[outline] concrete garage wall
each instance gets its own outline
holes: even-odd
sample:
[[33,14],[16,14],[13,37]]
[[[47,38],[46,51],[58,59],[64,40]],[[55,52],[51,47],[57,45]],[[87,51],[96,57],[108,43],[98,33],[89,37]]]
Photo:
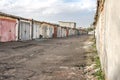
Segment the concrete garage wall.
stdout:
[[105,2],[102,0],[98,0],[98,5],[94,24],[96,28],[96,40],[97,48],[101,61],[102,67],[106,75],[106,80],[120,80],[120,0],[105,0]]

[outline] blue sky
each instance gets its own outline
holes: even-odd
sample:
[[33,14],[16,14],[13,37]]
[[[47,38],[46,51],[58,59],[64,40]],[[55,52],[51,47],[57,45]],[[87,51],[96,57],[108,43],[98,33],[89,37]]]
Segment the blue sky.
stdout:
[[90,25],[93,21],[94,16],[96,8],[96,0],[0,0],[0,10],[1,12],[5,12],[11,14],[24,17],[28,18],[32,18],[37,20],[50,22],[55,23],[57,23],[59,21],[71,21],[76,22],[78,27],[85,27]]

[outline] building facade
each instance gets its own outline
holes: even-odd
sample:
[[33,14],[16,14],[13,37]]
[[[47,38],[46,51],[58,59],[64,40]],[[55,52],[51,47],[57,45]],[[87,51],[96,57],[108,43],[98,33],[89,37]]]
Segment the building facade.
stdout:
[[71,28],[76,28],[76,23],[74,22],[67,22],[59,21],[59,25],[62,26],[68,27]]

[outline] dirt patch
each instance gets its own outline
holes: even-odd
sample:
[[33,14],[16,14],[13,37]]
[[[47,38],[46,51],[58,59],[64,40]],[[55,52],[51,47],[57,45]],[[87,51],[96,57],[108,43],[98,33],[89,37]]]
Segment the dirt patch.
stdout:
[[88,47],[83,47],[89,45],[84,43],[89,42],[89,39],[91,39],[91,35],[85,35],[81,36],[77,36],[68,38],[58,39],[53,39],[42,41],[43,42],[36,40],[25,42],[18,42],[0,43],[4,45],[0,46],[0,79],[3,80],[86,80],[85,76],[84,75],[83,67],[86,66],[88,60],[87,49]]

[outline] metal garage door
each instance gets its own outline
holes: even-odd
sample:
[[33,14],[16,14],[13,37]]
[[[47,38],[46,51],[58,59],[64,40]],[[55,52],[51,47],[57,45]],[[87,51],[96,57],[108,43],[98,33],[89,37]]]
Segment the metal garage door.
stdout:
[[54,36],[53,34],[54,38],[57,38],[57,27],[54,27]]
[[40,25],[36,23],[34,23],[33,30],[33,39],[41,38],[40,37]]
[[30,32],[30,27],[31,29],[30,24],[29,22],[25,22],[21,21],[20,24],[20,36],[21,34],[20,39],[23,40],[30,40],[31,39]]
[[47,26],[43,26],[42,28],[42,32],[43,38],[47,38]]
[[53,29],[55,28],[49,27],[49,38],[53,38],[53,32],[54,34]]
[[14,41],[16,40],[16,20],[13,20],[0,18],[0,40],[1,42]]

